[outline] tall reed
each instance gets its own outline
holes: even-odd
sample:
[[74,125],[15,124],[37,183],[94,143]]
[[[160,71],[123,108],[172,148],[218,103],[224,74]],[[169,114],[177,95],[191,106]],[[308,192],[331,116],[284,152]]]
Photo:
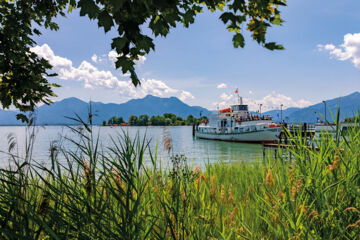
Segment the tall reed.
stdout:
[[[48,168],[31,158],[20,159],[12,153],[13,168],[0,169],[0,239],[7,239],[357,239],[360,235],[360,133],[356,117],[355,127],[341,132],[339,120],[335,134],[335,138],[325,133],[319,140],[312,143],[303,140],[299,135],[291,136],[292,147],[285,149],[278,149],[276,156],[269,154],[264,161],[207,164],[204,168],[192,167],[188,164],[185,155],[174,155],[171,150],[171,136],[166,136],[164,142],[168,144],[171,167],[167,169],[157,167],[157,153],[149,151],[149,142],[146,137],[131,136],[126,132],[111,138],[111,146],[102,147],[97,133],[93,132],[92,125],[77,118],[83,129],[76,127],[71,128],[80,138],[68,139],[77,147],[72,150],[64,149],[60,146],[52,145],[49,159],[52,164]],[[59,155],[65,159],[60,162]],[[150,160],[146,163],[145,155]]]

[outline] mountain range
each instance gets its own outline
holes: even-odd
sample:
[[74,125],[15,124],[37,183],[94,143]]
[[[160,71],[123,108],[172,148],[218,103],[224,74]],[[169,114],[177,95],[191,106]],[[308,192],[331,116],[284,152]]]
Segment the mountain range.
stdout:
[[[348,117],[352,117],[355,115],[359,114],[360,106],[360,92],[355,92],[351,94],[346,96],[345,96],[332,99],[303,108],[288,108],[282,111],[283,120],[285,120],[288,122],[298,123],[300,122],[315,123],[320,121],[324,121],[325,117],[325,108],[326,110],[326,121],[333,122],[336,118],[337,110],[340,109],[340,120],[343,120]],[[281,114],[280,110],[273,110],[263,114],[270,115],[275,121],[280,122]]]
[[[113,116],[122,117],[126,122],[132,114],[138,116],[142,114],[147,114],[148,116],[159,115],[166,113],[173,113],[184,118],[191,114],[196,117],[200,117],[200,113],[204,116],[208,115],[212,112],[200,106],[190,106],[184,103],[176,97],[164,98],[157,97],[149,95],[141,99],[134,99],[122,104],[91,102],[91,108],[94,115],[93,120],[93,124],[101,124],[103,120],[107,120]],[[328,121],[332,121],[331,111],[335,117],[337,110],[340,107],[340,119],[353,116],[359,112],[360,108],[360,92],[355,92],[349,95],[333,99],[303,108],[287,108],[282,111],[283,120],[290,122],[304,122],[313,123],[324,119],[325,113],[325,102],[326,104],[326,117]],[[41,106],[36,109],[36,123],[39,125],[56,125],[73,124],[74,121],[65,117],[75,117],[76,113],[81,119],[87,119],[88,115],[89,103],[76,98],[67,98],[49,105],[45,105]],[[16,119],[17,111],[4,110],[0,110],[0,125],[21,125],[22,123]],[[281,117],[281,110],[271,110],[262,114],[272,116],[275,122],[279,122]]]
[[[93,121],[94,124],[101,124],[105,119],[106,121],[113,116],[122,117],[126,122],[131,115],[140,116],[138,115],[146,114],[150,117],[154,115],[162,115],[165,113],[173,113],[176,115],[186,119],[188,115],[192,115],[195,117],[200,117],[200,113],[205,116],[210,113],[207,109],[197,106],[190,106],[184,103],[175,97],[165,98],[156,97],[151,95],[148,95],[141,99],[133,99],[125,103],[120,104],[95,102],[91,102],[91,110],[94,116]],[[41,125],[56,125],[73,124],[75,121],[66,117],[75,117],[76,113],[81,119],[86,120],[88,119],[88,112],[90,104],[77,98],[67,98],[49,105],[42,105],[36,109],[36,124]],[[0,110],[0,125],[21,125],[20,121],[16,120],[17,111]]]

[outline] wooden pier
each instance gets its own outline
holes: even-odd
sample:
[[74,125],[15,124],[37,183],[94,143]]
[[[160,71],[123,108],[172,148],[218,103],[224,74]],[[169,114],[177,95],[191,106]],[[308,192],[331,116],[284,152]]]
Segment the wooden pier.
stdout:
[[[278,156],[277,155],[278,149],[286,149],[294,147],[296,145],[291,144],[291,139],[298,138],[301,136],[305,141],[310,142],[313,138],[315,135],[315,126],[304,123],[305,124],[284,124],[283,127],[281,134],[280,132],[279,141],[276,143],[264,143],[263,146],[263,159],[265,159],[266,155],[266,150],[269,149],[273,149],[274,151],[274,157]],[[312,149],[317,151],[320,149],[317,147],[308,145],[307,148]],[[291,157],[291,152],[290,154],[290,159]]]
[[279,143],[282,144],[288,144],[288,139],[295,137],[301,136],[303,138],[307,140],[311,140],[315,135],[315,126],[304,123],[305,124],[284,124],[283,127],[282,131],[279,137]]

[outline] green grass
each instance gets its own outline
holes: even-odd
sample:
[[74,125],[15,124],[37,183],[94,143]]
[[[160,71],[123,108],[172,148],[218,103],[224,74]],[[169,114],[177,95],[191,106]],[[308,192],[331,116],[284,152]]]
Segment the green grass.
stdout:
[[[149,143],[145,137],[136,136],[132,139],[125,133],[113,139],[112,144],[108,149],[100,149],[98,138],[93,136],[91,126],[85,125],[85,132],[74,129],[82,138],[76,142],[70,139],[77,147],[75,151],[61,150],[66,159],[65,164],[61,164],[56,157],[59,150],[53,147],[50,155],[51,167],[46,168],[32,159],[29,153],[24,161],[12,156],[13,168],[0,169],[0,239],[7,239],[357,239],[360,235],[360,131],[349,131],[346,139],[342,138],[340,132],[336,139],[324,136],[317,144],[318,151],[300,139],[294,138],[294,146],[287,150],[278,149],[276,157],[271,154],[263,161],[248,163],[237,162],[231,164],[219,163],[207,165],[202,169],[189,167],[184,156],[170,155],[173,168],[166,170],[157,167],[156,151],[150,154],[151,164],[144,164],[144,154],[149,152]],[[171,152],[171,140],[165,140],[167,146]]]

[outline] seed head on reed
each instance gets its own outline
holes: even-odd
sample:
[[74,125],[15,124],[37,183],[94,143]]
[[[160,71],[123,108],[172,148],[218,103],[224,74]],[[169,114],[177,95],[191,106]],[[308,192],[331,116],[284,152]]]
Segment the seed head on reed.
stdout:
[[359,228],[360,226],[360,219],[358,220],[353,224],[348,225],[346,228],[346,229],[353,228]]
[[272,215],[272,219],[273,223],[279,223],[279,213],[273,213]]
[[290,240],[294,240],[301,239],[296,235],[290,238],[288,239]]
[[296,186],[292,186],[291,191],[291,195],[292,199],[294,199],[297,193],[297,189]]
[[91,193],[91,171],[89,166],[87,162],[86,161],[85,159],[83,162],[84,173],[85,181],[85,189],[88,195],[92,194]]
[[293,168],[291,168],[289,172],[289,177],[291,185],[294,181],[295,179],[295,172]]
[[307,211],[306,207],[302,204],[301,204],[298,209],[298,212],[301,213],[302,212],[306,213]]
[[354,207],[349,207],[345,209],[344,212],[350,211],[354,211],[358,213],[360,213],[360,211]]
[[297,194],[301,189],[303,186],[302,180],[300,177],[300,180],[299,178],[294,186],[292,186],[291,191],[291,196],[293,200],[294,200]]
[[274,184],[274,180],[270,167],[267,172],[266,179],[265,178],[266,182],[266,185],[270,186],[271,188]]
[[234,222],[235,220],[236,215],[238,211],[238,208],[236,207],[234,207],[230,213],[229,216],[231,222]]
[[114,179],[116,183],[116,184],[120,185],[121,183],[120,175],[119,174],[117,170],[113,169],[112,171],[113,177],[114,175]]
[[193,170],[193,174],[197,176],[200,172],[200,169],[197,165]]
[[316,210],[312,210],[308,215],[308,218],[311,219],[315,219],[315,220],[319,218],[319,214]]
[[186,195],[184,191],[182,191],[181,194],[181,199],[184,203],[185,202],[187,198],[186,199]]
[[206,177],[204,175],[200,175],[201,180],[205,182],[207,181]]
[[196,190],[199,189],[200,181],[200,177],[198,177],[197,179],[196,177],[194,184],[195,182],[195,188]]
[[172,141],[170,133],[166,127],[164,127],[163,130],[163,141],[164,149],[170,154],[172,147]]
[[212,201],[215,200],[217,189],[215,181],[215,175],[212,175],[210,178],[210,186],[211,184],[210,191],[210,198]]
[[333,163],[334,164],[329,164],[328,166],[330,171],[334,171],[339,165],[339,162],[335,160]]
[[278,197],[280,200],[284,200],[283,199],[285,195],[282,191],[279,191],[278,193]]
[[164,141],[164,149],[168,151],[169,153],[171,149],[171,139],[169,138],[165,138]]
[[39,215],[44,216],[47,214],[49,207],[50,201],[48,193],[46,193],[42,195],[42,199],[38,212]]
[[223,201],[225,197],[225,188],[223,184],[221,186],[221,200]]
[[232,191],[232,184],[230,184],[228,192],[228,201],[229,203],[233,203],[234,205],[234,199]]

